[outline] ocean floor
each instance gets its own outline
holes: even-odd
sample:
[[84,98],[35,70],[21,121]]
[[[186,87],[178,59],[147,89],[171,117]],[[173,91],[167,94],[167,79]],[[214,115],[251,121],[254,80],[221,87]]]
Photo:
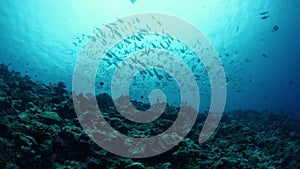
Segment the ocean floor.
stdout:
[[[228,169],[247,168],[281,168],[296,169],[300,168],[300,123],[299,116],[281,111],[270,111],[240,110],[225,112],[217,129],[211,138],[202,144],[198,144],[198,137],[207,113],[201,113],[188,136],[176,146],[170,150],[158,156],[141,159],[136,159],[121,157],[108,152],[99,147],[89,138],[81,127],[74,111],[71,93],[67,91],[63,82],[55,84],[45,84],[34,82],[27,76],[21,76],[19,72],[9,70],[6,65],[0,64],[0,71],[0,168],[6,169],[31,168],[61,168],[65,169],[74,168],[84,168],[97,169],[114,168],[137,169],[176,169],[211,168],[215,169],[224,168]],[[140,125],[132,128],[135,124],[129,123],[115,110],[108,94],[97,95],[97,100],[105,118],[115,129],[129,136],[142,137],[148,137],[161,132],[168,128],[176,118],[178,108],[168,106],[163,115],[153,123]],[[133,101],[133,104],[141,109],[146,109],[147,105]]]

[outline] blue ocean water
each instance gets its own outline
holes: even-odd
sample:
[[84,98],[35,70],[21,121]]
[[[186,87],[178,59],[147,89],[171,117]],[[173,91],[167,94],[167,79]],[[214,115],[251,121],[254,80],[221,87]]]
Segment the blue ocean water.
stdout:
[[[101,1],[93,0],[88,2],[67,0],[63,1],[54,0],[50,1],[26,0],[22,1],[12,0],[2,0],[0,4],[0,54],[1,62],[10,65],[10,69],[14,69],[28,75],[34,80],[46,83],[64,81],[71,91],[72,75],[76,61],[82,49],[94,33],[105,25],[118,19],[135,14],[149,12],[169,14],[182,19],[192,24],[205,34],[219,54],[225,70],[227,81],[227,98],[225,110],[244,109],[253,109],[284,110],[295,113],[299,112],[300,82],[299,76],[300,68],[298,64],[300,51],[298,43],[300,36],[300,21],[298,14],[299,1],[293,0],[287,2],[282,0],[272,1],[246,0],[242,1],[234,0],[225,1],[219,0],[167,0],[162,2],[158,0],[130,1],[123,0]],[[151,90],[162,86],[157,85],[158,78],[154,77],[141,82],[138,75],[130,87],[132,99],[147,101],[147,96]],[[210,98],[209,82],[204,73],[202,79],[197,81],[199,85],[204,84],[200,89],[201,99],[201,111],[208,109]],[[172,80],[162,87],[169,101],[175,104],[180,98],[178,92],[178,87]],[[98,77],[103,78],[104,87],[98,85],[97,92],[109,92],[109,83],[111,76],[101,76],[101,69],[112,73],[115,66],[106,67],[99,69]],[[188,63],[191,67],[196,63]]]

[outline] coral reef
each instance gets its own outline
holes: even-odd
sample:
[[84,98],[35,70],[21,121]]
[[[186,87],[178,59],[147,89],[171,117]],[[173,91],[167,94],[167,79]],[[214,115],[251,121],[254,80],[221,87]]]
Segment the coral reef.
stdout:
[[[225,113],[214,135],[206,142],[199,144],[197,140],[207,113],[200,113],[196,122],[190,133],[176,146],[170,150],[158,156],[141,159],[134,159],[117,156],[102,149],[92,141],[81,127],[74,111],[71,94],[62,81],[56,84],[45,84],[34,82],[27,76],[21,76],[19,72],[10,71],[6,65],[0,64],[0,168],[10,169],[41,168],[108,168],[147,169],[166,168],[170,169],[181,168],[212,168],[216,169],[223,168],[287,168],[292,169],[300,168],[300,128],[299,117],[295,114],[289,114],[282,111],[268,111],[240,110]],[[149,137],[162,132],[169,127],[177,116],[178,108],[168,106],[160,118],[149,124],[138,125],[129,122],[116,111],[108,94],[97,95],[97,100],[105,118],[114,128],[127,135],[138,137]],[[150,106],[147,105],[135,101],[131,102],[139,109],[145,109]]]

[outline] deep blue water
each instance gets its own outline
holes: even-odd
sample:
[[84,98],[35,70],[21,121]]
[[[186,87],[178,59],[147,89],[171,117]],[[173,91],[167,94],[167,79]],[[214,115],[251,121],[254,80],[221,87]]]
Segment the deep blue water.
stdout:
[[[32,79],[46,83],[64,81],[71,91],[72,76],[74,67],[79,54],[90,38],[100,28],[109,23],[121,18],[135,14],[148,12],[163,13],[178,17],[192,24],[207,36],[219,54],[224,67],[227,80],[227,98],[225,110],[242,109],[254,109],[285,110],[295,113],[299,113],[300,81],[299,77],[300,67],[300,50],[299,46],[300,30],[300,22],[298,9],[300,2],[296,0],[285,1],[233,0],[226,1],[220,0],[205,0],[201,1],[195,0],[168,0],[162,2],[158,0],[132,1],[121,0],[103,1],[57,1],[1,0],[0,5],[0,62],[10,64],[10,68],[19,71],[23,74],[29,75]],[[145,81],[140,81],[141,73],[131,82],[130,93],[131,98],[148,102],[147,97],[152,89],[162,87],[169,101],[176,105],[180,98],[179,90],[174,80],[162,82],[157,76],[147,76]],[[99,75],[97,73],[96,92],[109,92],[111,76],[116,67],[103,64],[99,66]],[[210,102],[210,90],[208,77],[203,73],[201,79],[197,81],[200,86],[201,102],[201,110],[207,110]],[[190,67],[199,63],[185,61]],[[159,80],[164,86],[158,85]],[[99,81],[105,82],[101,86]],[[103,69],[106,73],[100,74]]]

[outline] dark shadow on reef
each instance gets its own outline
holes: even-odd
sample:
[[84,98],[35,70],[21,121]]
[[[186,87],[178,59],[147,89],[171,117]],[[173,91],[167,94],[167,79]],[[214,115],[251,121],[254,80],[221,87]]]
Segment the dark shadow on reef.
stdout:
[[[299,117],[283,112],[277,112],[246,110],[239,110],[225,113],[215,133],[209,140],[202,144],[197,143],[198,136],[208,113],[200,113],[194,126],[186,138],[173,148],[165,153],[155,157],[140,159],[125,158],[110,153],[97,146],[87,135],[79,124],[73,105],[71,93],[67,91],[64,83],[60,82],[56,84],[43,84],[32,81],[29,76],[21,76],[19,72],[9,71],[7,65],[1,64],[0,71],[0,168],[22,168],[91,168],[116,168],[139,169],[146,168],[150,169],[167,168],[172,169],[178,168],[182,169],[201,168],[286,168],[293,169],[300,168],[300,128]],[[178,108],[168,106],[162,116],[152,123],[143,125],[131,123],[117,112],[109,95],[102,94],[97,96],[98,105],[103,112],[105,119],[116,129],[128,135],[135,137],[148,137],[160,133],[170,126],[177,116]],[[134,107],[142,110],[150,107],[132,100]]]

